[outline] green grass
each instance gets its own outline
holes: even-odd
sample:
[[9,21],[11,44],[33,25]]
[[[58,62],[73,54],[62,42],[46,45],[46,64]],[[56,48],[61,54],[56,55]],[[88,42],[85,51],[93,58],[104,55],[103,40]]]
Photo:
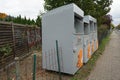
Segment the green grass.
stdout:
[[109,35],[107,37],[103,39],[101,44],[99,46],[98,50],[93,54],[91,59],[87,62],[88,63],[84,65],[75,75],[71,80],[85,80],[89,75],[91,71],[91,69],[92,71],[94,67],[98,58],[101,56],[99,55],[103,55],[102,54],[105,49],[105,47],[109,41],[110,40]]

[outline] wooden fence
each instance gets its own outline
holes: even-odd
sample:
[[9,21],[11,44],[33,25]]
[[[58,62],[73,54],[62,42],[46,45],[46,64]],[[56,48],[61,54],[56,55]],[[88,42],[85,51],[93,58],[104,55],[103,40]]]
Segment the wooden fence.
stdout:
[[24,55],[28,53],[32,50],[33,47],[37,47],[39,46],[40,48],[41,42],[41,31],[39,27],[35,26],[25,25],[17,24],[10,22],[0,22],[0,47],[2,47],[7,44],[9,44],[12,49],[12,53],[10,54],[11,58],[9,59],[12,59],[16,56],[20,56]]

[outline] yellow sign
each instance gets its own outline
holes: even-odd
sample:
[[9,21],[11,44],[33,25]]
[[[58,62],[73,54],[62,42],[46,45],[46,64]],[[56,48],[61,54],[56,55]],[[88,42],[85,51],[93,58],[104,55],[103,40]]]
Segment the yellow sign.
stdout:
[[92,43],[92,52],[94,52],[94,40]]
[[91,58],[90,49],[90,44],[89,42],[88,46],[87,50],[88,48],[88,52],[87,57],[90,58]]
[[98,39],[96,42],[96,47],[98,50]]
[[83,50],[81,48],[78,55],[78,59],[77,66],[79,68],[83,66]]

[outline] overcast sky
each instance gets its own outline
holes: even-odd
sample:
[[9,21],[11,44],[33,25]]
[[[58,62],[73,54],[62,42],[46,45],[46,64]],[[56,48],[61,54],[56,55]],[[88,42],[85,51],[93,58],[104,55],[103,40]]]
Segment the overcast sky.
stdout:
[[[41,12],[39,11],[43,12],[44,10],[43,6],[44,2],[44,0],[0,0],[0,12],[1,12],[9,14],[7,15],[18,16],[20,13],[22,17],[24,16],[28,17],[26,18],[36,19],[37,15]],[[113,19],[113,23],[116,25],[118,25],[120,22],[120,0],[113,0],[113,4],[111,6],[111,11],[108,13],[112,15]]]
[[108,13],[111,14],[113,19],[113,23],[116,25],[120,24],[120,0],[113,0],[113,2],[111,6],[111,11]]
[[6,14],[14,16],[18,16],[20,13],[22,17],[25,16],[28,18],[34,19],[32,18],[36,19],[37,16],[40,12],[41,10],[43,13],[44,9],[43,7],[44,1],[45,0],[0,0],[0,12],[6,13]]

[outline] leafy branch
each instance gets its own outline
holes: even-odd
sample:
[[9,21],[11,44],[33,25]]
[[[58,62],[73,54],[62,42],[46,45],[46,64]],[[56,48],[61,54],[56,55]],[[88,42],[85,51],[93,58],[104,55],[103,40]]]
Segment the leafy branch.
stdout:
[[8,55],[12,52],[12,49],[9,44],[6,44],[6,45],[0,48],[0,55],[3,55],[1,56],[0,57],[4,57]]

